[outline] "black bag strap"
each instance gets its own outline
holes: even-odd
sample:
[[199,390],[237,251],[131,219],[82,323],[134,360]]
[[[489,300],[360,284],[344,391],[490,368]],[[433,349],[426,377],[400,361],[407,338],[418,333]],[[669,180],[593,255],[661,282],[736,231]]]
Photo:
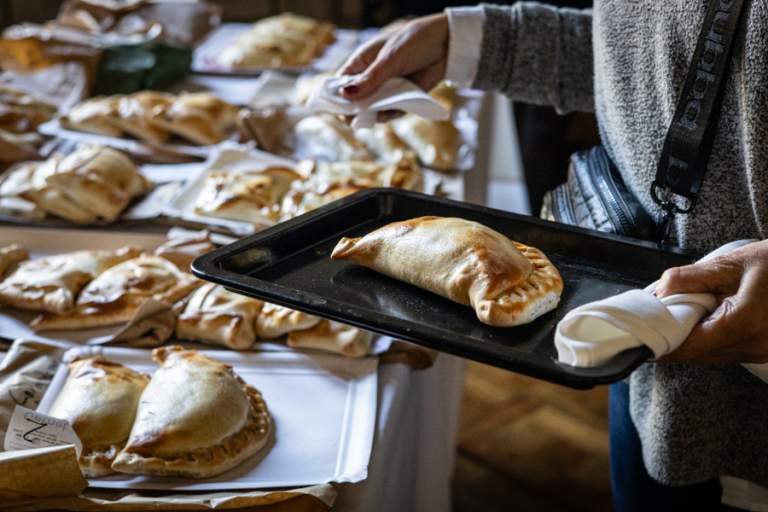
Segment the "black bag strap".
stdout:
[[740,17],[748,0],[710,0],[705,17],[672,122],[667,133],[651,191],[652,198],[666,213],[660,226],[659,243],[666,243],[674,214],[688,214],[695,205],[706,171],[716,128],[716,121],[722,106],[727,72]]

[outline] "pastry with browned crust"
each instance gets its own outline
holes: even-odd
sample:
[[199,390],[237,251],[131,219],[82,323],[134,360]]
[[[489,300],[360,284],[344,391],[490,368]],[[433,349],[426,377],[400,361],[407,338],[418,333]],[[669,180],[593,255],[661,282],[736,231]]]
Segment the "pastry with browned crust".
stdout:
[[156,349],[152,353],[159,366],[141,397],[135,421],[128,441],[113,463],[111,468],[123,473],[194,478],[205,478],[220,474],[238,465],[264,448],[268,443],[273,427],[266,404],[260,392],[243,381],[229,366],[196,351],[175,346]]
[[60,392],[48,413],[53,417],[65,419],[71,424],[83,446],[78,462],[85,476],[93,478],[113,473],[111,465],[119,451],[123,448],[133,425],[140,397],[149,381],[149,377],[124,366],[100,357],[91,357],[77,360],[69,364],[69,374]]

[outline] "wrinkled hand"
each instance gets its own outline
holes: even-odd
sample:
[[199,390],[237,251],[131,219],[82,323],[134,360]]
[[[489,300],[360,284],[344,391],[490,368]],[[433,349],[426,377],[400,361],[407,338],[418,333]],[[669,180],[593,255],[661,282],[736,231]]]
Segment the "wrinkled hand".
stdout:
[[749,244],[713,260],[667,270],[663,275],[656,289],[656,294],[661,297],[679,293],[712,293],[719,299],[719,306],[710,316],[705,317],[678,349],[659,361],[713,363],[768,363],[768,240]]
[[340,75],[358,75],[354,81],[342,88],[342,95],[351,100],[362,99],[376,91],[387,79],[398,77],[404,77],[411,80],[424,90],[430,90],[444,78],[448,52],[449,32],[447,16],[441,13],[412,20],[401,26],[389,30],[364,45],[353,54],[339,71]]

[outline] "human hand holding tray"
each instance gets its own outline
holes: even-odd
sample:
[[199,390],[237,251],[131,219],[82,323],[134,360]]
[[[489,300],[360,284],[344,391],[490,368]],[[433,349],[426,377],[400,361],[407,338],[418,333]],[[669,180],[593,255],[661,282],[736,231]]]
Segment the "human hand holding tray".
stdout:
[[[693,256],[659,250],[651,243],[571,227],[483,207],[400,190],[375,189],[358,193],[198,258],[192,267],[195,274],[238,292],[492,365],[571,387],[586,388],[619,380],[652,355],[647,348],[629,350],[618,355],[605,365],[592,368],[575,368],[557,363],[554,342],[555,325],[568,311],[578,306],[648,284],[669,267],[693,262]],[[330,253],[340,238],[363,235],[388,223],[426,215],[463,218],[481,223],[511,238],[542,250],[560,271],[565,284],[559,307],[526,325],[509,328],[490,327],[481,323],[472,309],[429,292],[346,261],[330,260]]]

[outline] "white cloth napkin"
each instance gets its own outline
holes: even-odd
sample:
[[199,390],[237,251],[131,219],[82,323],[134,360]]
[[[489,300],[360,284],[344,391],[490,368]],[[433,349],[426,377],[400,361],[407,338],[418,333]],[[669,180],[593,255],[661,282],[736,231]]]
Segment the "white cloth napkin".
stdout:
[[448,120],[451,113],[443,106],[412,82],[403,78],[393,78],[388,80],[372,95],[360,101],[351,101],[341,95],[340,89],[355,80],[355,76],[329,76],[320,82],[313,91],[307,102],[307,106],[311,111],[353,116],[352,128],[370,128],[375,124],[378,111],[397,110],[416,115],[433,120]]
[[[645,345],[649,347],[657,358],[676,350],[703,317],[714,311],[718,304],[715,296],[704,293],[673,295],[659,299],[653,294],[658,281],[643,289],[631,290],[615,296],[581,306],[567,313],[557,326],[555,336],[555,343],[558,354],[558,360],[562,363],[578,367],[591,367],[604,364],[617,354],[625,350]],[[743,240],[727,244],[704,257],[703,261],[719,256],[754,241]],[[768,383],[768,364],[744,364],[744,367]]]

